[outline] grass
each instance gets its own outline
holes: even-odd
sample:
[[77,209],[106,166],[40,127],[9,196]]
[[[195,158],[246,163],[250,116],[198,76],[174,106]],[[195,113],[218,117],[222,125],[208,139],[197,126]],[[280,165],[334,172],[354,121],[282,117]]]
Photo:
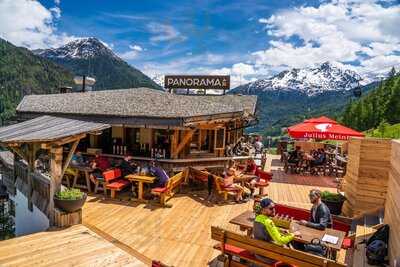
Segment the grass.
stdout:
[[370,137],[388,138],[395,139],[400,139],[400,123],[397,124],[389,125],[388,125],[384,127],[381,127],[381,129],[377,128],[376,129],[372,129],[365,131],[365,134]]

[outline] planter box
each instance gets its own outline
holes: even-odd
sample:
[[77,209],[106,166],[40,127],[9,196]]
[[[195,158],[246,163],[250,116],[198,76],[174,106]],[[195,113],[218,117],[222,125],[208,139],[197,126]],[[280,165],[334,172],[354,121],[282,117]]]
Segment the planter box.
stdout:
[[321,201],[327,205],[329,209],[331,214],[336,215],[340,215],[341,213],[342,207],[345,200],[339,201],[340,202],[334,201],[323,200]]
[[71,213],[76,211],[80,209],[84,204],[86,200],[87,196],[87,195],[85,192],[83,196],[81,199],[73,200],[65,200],[54,197],[54,203],[56,207],[66,212],[70,212]]

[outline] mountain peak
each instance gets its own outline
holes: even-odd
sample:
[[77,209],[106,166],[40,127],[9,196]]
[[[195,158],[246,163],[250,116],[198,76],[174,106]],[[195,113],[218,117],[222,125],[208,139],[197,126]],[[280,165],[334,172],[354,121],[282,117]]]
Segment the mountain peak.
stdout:
[[234,89],[236,91],[243,91],[243,93],[261,91],[274,91],[278,90],[291,91],[296,91],[304,93],[310,96],[319,94],[328,91],[346,91],[352,89],[357,86],[361,78],[356,72],[349,70],[343,69],[337,64],[329,62],[325,62],[314,66],[301,69],[294,68],[290,70],[285,70],[270,78],[258,80]]
[[87,37],[83,38],[79,38],[72,41],[58,48],[34,51],[39,55],[48,58],[78,59],[87,59],[102,56],[110,56],[116,58],[118,58],[107,46],[105,43],[94,37]]

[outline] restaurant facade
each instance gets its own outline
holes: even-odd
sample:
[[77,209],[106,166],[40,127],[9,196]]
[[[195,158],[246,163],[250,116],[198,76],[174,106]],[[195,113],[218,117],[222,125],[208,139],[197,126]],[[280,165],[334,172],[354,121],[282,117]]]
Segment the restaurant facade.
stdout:
[[112,126],[98,135],[91,135],[81,140],[78,149],[89,154],[99,149],[104,154],[112,156],[119,156],[130,153],[138,159],[158,158],[162,160],[173,160],[194,159],[224,158],[226,146],[235,144],[243,134],[244,127],[255,122],[257,97],[240,95],[181,95],[145,88],[133,88],[135,89],[114,90],[72,93],[25,96],[16,109],[19,120],[23,121],[46,115],[107,124]]

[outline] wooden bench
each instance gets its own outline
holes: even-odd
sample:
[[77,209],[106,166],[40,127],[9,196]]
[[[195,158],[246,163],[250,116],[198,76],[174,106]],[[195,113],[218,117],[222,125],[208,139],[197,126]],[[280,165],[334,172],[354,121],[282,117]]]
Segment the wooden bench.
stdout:
[[[119,168],[115,168],[115,169],[108,170],[103,172],[103,176],[104,180],[103,185],[104,190],[104,194],[107,195],[107,190],[111,190],[111,198],[115,198],[117,190],[118,191],[120,191],[131,184],[128,180],[122,178],[122,173],[120,169]],[[99,186],[96,182],[96,188]],[[98,178],[97,182],[99,182]]]
[[262,266],[272,266],[276,265],[267,264],[256,257],[255,254],[280,262],[296,266],[319,267],[317,266],[330,267],[345,267],[346,265],[341,263],[290,248],[282,247],[275,244],[260,240],[256,240],[250,237],[241,235],[221,228],[212,226],[211,229],[211,238],[221,243],[213,248],[220,250],[227,261],[225,266],[238,266],[237,262],[233,261],[232,256],[235,256],[252,263]]
[[160,204],[164,206],[166,202],[167,201],[171,198],[172,198],[175,193],[175,191],[186,179],[188,175],[188,169],[185,169],[185,170],[176,174],[169,179],[164,187],[160,187],[154,188],[151,190],[151,194],[158,196],[160,200]]
[[215,185],[215,190],[218,194],[222,195],[225,201],[229,200],[228,199],[228,195],[236,196],[236,195],[240,193],[240,190],[236,188],[230,187],[225,187],[224,184],[224,179],[221,177],[211,174],[213,176]]

